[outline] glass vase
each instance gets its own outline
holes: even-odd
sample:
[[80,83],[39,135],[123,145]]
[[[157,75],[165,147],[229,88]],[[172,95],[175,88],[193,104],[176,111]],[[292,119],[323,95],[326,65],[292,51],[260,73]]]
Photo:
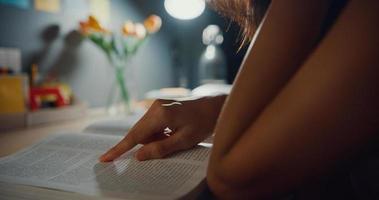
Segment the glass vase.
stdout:
[[128,58],[121,57],[121,58],[113,55],[109,57],[109,61],[114,71],[115,79],[108,97],[107,110],[110,115],[130,115],[134,113],[131,104],[131,98],[130,93],[128,89],[126,80],[125,79],[127,64]]

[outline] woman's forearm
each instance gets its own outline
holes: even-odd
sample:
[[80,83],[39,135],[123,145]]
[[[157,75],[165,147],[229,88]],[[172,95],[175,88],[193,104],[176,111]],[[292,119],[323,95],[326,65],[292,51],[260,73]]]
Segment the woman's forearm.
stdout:
[[299,0],[293,0],[289,1],[273,1],[266,16],[257,34],[252,43],[238,75],[232,91],[227,100],[216,127],[216,133],[215,144],[212,155],[211,168],[213,163],[217,163],[217,159],[228,152],[241,135],[278,93],[299,67],[311,50],[316,42],[320,31],[321,23],[327,8],[325,1],[319,1],[315,0],[306,2]]

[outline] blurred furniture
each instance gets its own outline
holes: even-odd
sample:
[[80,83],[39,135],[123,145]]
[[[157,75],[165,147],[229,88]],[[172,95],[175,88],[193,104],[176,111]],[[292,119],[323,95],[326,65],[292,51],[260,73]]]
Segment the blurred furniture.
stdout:
[[0,113],[0,133],[3,132],[16,129],[20,129],[30,127],[37,125],[41,125],[51,123],[58,123],[62,121],[78,119],[84,117],[86,114],[87,108],[87,104],[79,101],[76,101],[71,105],[58,108],[50,108],[42,109],[30,112],[26,111],[25,112],[11,113]]
[[22,75],[1,75],[0,78],[0,114],[21,113],[26,111],[26,102],[25,102],[27,91],[28,86],[27,85],[27,80],[26,76]]
[[38,99],[45,95],[52,95],[54,96],[56,100],[55,105],[56,103],[56,107],[61,107],[65,105],[67,105],[66,104],[60,91],[58,88],[31,88],[30,91],[29,96],[30,94],[30,107],[32,111],[35,110],[37,110],[39,107]]

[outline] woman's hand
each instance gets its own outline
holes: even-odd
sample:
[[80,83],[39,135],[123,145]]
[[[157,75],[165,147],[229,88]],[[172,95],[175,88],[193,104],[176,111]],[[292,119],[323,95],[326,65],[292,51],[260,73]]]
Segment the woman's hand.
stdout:
[[215,125],[226,96],[214,96],[212,97],[204,97],[194,100],[183,101],[163,100],[156,100],[147,112],[128,133],[123,140],[100,157],[100,162],[108,162],[113,160],[134,147],[138,144],[144,144],[136,153],[137,160],[144,160],[162,158],[174,152],[191,148],[212,134]]

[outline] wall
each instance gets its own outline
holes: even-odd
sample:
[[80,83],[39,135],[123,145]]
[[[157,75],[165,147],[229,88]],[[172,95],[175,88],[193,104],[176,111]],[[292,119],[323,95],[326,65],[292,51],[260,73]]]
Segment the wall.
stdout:
[[[22,52],[22,62],[24,71],[27,71],[31,64],[38,63],[42,74],[52,73],[59,74],[59,79],[70,84],[78,98],[89,102],[91,106],[103,106],[106,104],[108,95],[114,80],[112,71],[103,53],[95,46],[91,42],[84,40],[74,31],[77,27],[78,22],[86,18],[88,14],[88,8],[84,2],[86,0],[62,0],[61,12],[54,14],[44,12],[40,12],[33,9],[26,10],[0,4],[0,46],[5,47],[13,47],[20,48]],[[131,67],[133,76],[128,76],[128,81],[133,83],[135,89],[133,95],[141,99],[147,90],[170,86],[174,85],[170,50],[170,40],[167,40],[163,30],[151,38],[140,50],[135,58],[130,62],[128,67]],[[111,22],[110,27],[114,30],[119,30],[125,19],[131,19],[137,21],[141,21],[146,17],[148,13],[142,13],[133,0],[111,0]]]

